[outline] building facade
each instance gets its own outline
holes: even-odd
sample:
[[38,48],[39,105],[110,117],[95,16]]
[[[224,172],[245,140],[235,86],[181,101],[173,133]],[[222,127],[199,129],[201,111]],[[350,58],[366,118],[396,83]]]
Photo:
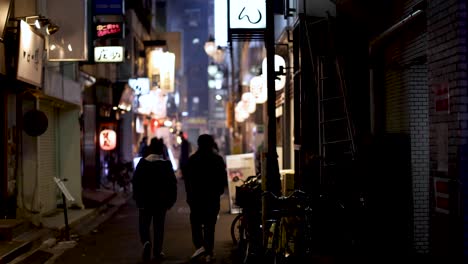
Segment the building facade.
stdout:
[[[466,231],[464,197],[466,142],[465,130],[466,90],[466,3],[462,1],[386,1],[374,5],[368,1],[336,1],[335,11],[319,14],[320,6],[303,6],[298,2],[288,21],[291,31],[293,51],[292,58],[293,73],[294,151],[297,184],[314,192],[333,192],[349,203],[360,196],[367,201],[367,226],[361,233],[364,246],[373,252],[385,254],[397,251],[403,254],[440,257],[458,263],[466,262]],[[336,86],[319,82],[327,68],[319,69],[321,57],[338,57],[342,75],[334,75],[338,85],[344,83],[337,79],[343,77],[345,87],[346,109],[352,122],[353,142],[353,160],[344,155],[333,156],[332,140],[324,135],[338,136],[339,126],[327,128],[321,124],[331,121],[322,114],[342,115],[339,110],[327,111],[324,103],[326,92]],[[325,167],[323,161],[313,159],[312,156],[335,159],[337,168]],[[288,27],[274,29],[279,33]],[[347,153],[345,149],[339,149],[340,154]]]

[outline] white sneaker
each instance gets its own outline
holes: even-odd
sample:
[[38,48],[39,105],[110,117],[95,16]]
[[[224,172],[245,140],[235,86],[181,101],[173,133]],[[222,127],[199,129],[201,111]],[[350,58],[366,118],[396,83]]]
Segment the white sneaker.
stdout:
[[205,252],[205,248],[203,246],[199,248],[193,253],[193,256],[192,254],[191,259],[193,259],[199,256]]

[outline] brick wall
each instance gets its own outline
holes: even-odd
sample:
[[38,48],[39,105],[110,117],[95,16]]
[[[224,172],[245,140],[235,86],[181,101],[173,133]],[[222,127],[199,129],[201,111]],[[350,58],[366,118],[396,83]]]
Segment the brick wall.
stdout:
[[412,185],[413,189],[413,216],[414,220],[413,225],[413,244],[414,248],[417,253],[427,253],[429,249],[429,169],[429,130],[428,103],[427,70],[426,65],[415,65],[408,70],[409,85],[410,89],[409,100],[410,126],[411,148]]
[[[448,84],[450,97],[449,112],[435,111],[435,95],[432,90],[429,97],[430,109],[430,126],[431,130],[430,141],[430,162],[431,176],[445,177],[456,183],[450,194],[451,199],[450,213],[445,216],[435,213],[432,218],[433,226],[430,227],[435,231],[431,235],[439,233],[448,233],[447,241],[440,241],[432,247],[435,253],[448,255],[454,253],[459,255],[461,246],[465,259],[468,254],[468,219],[467,210],[462,206],[468,203],[467,193],[468,189],[464,175],[460,161],[467,161],[466,152],[459,149],[467,143],[468,116],[467,109],[468,98],[467,93],[467,28],[466,1],[458,0],[428,0],[427,19],[428,45],[428,82],[431,89],[440,84]],[[440,149],[436,146],[441,139],[434,128],[439,124],[448,124],[448,140],[448,153],[442,153],[448,157],[447,169],[440,169]],[[459,225],[459,215],[463,216],[463,237]],[[464,242],[462,246],[459,245],[462,238]],[[448,245],[444,248],[443,242]],[[460,202],[458,196],[462,198]]]
[[402,133],[410,135],[412,192],[412,245],[415,252],[424,254],[429,252],[429,189],[429,128],[428,105],[427,65],[425,64],[426,44],[425,21],[420,19],[417,24],[406,28],[392,41],[388,43],[385,53],[385,93],[386,124],[385,131],[389,133]]

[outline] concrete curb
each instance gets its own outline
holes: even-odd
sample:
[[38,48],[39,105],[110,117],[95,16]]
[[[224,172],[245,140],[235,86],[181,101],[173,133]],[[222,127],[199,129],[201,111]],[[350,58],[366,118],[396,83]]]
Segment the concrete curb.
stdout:
[[64,224],[55,228],[43,228],[35,230],[29,230],[12,240],[19,245],[7,253],[0,257],[0,264],[21,264],[31,261],[35,254],[43,256],[37,251],[43,251],[51,254],[49,259],[41,263],[53,263],[53,260],[62,254],[67,250],[74,247],[77,243],[74,239],[91,232],[115,214],[127,201],[131,199],[131,194],[119,193],[105,203],[87,213],[81,217],[69,222],[70,232],[70,241],[63,240],[65,229]]

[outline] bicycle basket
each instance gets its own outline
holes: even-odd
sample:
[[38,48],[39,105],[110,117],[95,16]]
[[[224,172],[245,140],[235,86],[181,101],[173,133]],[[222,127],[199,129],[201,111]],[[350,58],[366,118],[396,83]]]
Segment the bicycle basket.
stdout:
[[236,193],[235,202],[237,206],[243,207],[252,206],[256,204],[256,203],[262,199],[260,199],[260,195],[259,188],[254,188],[246,186],[236,186]]

